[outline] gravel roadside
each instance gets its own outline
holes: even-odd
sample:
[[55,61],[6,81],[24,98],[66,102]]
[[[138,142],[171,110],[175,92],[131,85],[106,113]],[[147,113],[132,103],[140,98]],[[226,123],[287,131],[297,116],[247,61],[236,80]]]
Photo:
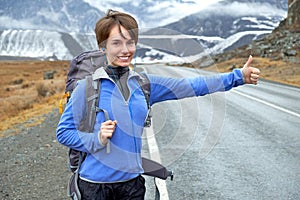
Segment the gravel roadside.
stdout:
[[7,200],[48,199],[60,199],[58,200],[68,199],[67,194],[67,183],[70,173],[67,167],[68,162],[67,159],[68,152],[67,148],[57,142],[55,134],[56,127],[59,120],[60,116],[57,110],[55,110],[51,113],[46,115],[45,121],[41,124],[35,127],[27,128],[23,125],[19,125],[18,129],[21,130],[19,134],[5,138],[0,138],[1,144],[0,153],[1,157],[0,174],[0,199]]

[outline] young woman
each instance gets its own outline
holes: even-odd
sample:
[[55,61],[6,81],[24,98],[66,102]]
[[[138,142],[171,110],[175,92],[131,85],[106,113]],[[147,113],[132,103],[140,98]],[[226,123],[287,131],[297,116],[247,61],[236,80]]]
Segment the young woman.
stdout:
[[[95,31],[98,45],[105,53],[108,65],[98,69],[95,73],[101,81],[101,87],[99,107],[106,110],[111,120],[106,121],[103,113],[98,113],[93,133],[86,133],[78,130],[80,122],[84,116],[85,104],[85,80],[79,81],[69,101],[57,127],[57,140],[65,146],[88,153],[79,170],[79,188],[83,199],[144,199],[145,191],[145,180],[141,175],[143,171],[141,160],[142,136],[144,125],[148,110],[144,95],[137,81],[138,74],[130,70],[129,66],[135,53],[138,40],[138,25],[135,19],[128,14],[109,10],[106,16],[97,21]],[[151,105],[162,101],[182,99],[187,97],[200,96],[219,91],[226,91],[234,87],[245,84],[257,84],[259,76],[259,70],[250,66],[252,61],[251,55],[243,68],[234,70],[230,73],[224,73],[208,78],[201,77],[176,79],[148,74],[151,90],[150,101]],[[110,139],[110,152],[106,152],[106,146]]]

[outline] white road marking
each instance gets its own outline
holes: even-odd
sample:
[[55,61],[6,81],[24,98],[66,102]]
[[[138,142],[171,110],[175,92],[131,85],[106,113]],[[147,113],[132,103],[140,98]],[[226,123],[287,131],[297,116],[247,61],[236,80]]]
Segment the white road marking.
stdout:
[[[146,128],[144,129],[147,139],[148,146],[149,150],[150,158],[155,161],[159,163],[161,163],[161,160],[159,151],[154,133],[152,126],[148,128]],[[166,181],[161,179],[156,178],[155,181],[157,185],[158,189],[160,193],[160,199],[163,200],[169,200],[169,198],[167,189],[166,185]]]
[[[161,160],[159,151],[154,133],[153,129],[153,125],[147,128],[144,128],[144,132],[146,135],[149,150],[150,158],[153,160],[159,163],[161,163]],[[160,193],[160,199],[163,200],[169,200],[169,197],[165,180],[163,180],[156,178],[155,181],[158,189]],[[147,70],[143,67],[144,72],[148,73],[147,72]]]
[[255,97],[249,96],[251,95],[244,94],[238,91],[234,90],[231,90],[234,92],[240,95],[256,101],[264,104],[271,107],[284,112],[286,113],[294,116],[300,118],[300,114],[289,110],[284,108],[268,102]]

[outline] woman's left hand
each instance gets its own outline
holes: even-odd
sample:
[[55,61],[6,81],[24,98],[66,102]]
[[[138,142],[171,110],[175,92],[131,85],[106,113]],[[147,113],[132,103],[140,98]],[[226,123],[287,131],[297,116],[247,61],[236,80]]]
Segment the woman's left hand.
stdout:
[[251,64],[253,59],[251,55],[250,55],[247,62],[246,63],[242,69],[243,76],[246,84],[255,84],[255,86],[258,82],[260,71],[258,68],[251,67]]

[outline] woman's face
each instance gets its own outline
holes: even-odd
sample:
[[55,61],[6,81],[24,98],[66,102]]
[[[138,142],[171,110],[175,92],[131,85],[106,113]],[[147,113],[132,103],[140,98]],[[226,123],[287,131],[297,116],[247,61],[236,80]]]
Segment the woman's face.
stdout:
[[122,34],[121,36],[120,31],[118,25],[115,25],[112,29],[107,40],[106,45],[105,51],[107,59],[109,65],[114,66],[120,66],[124,67],[129,65],[135,53],[136,49],[135,41],[131,37],[128,31],[122,26],[120,26]]

